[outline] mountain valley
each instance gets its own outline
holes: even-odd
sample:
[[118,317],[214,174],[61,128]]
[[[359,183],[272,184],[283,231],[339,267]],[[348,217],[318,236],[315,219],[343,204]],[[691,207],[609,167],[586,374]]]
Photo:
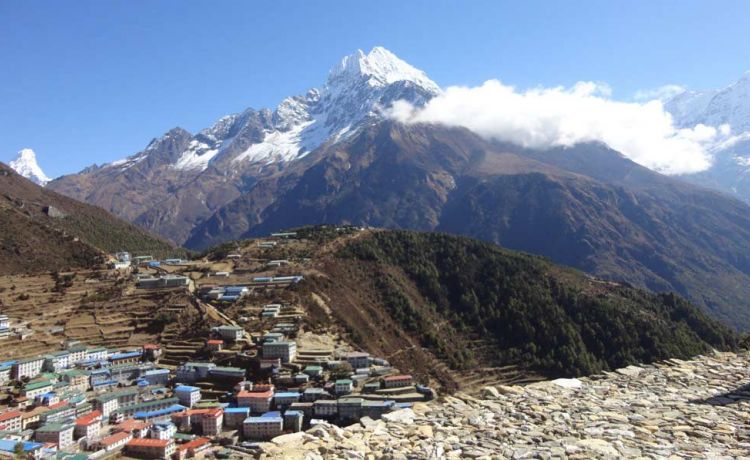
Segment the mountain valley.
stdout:
[[256,236],[294,226],[325,223],[441,231],[472,236],[511,248],[538,254],[602,277],[658,291],[675,291],[686,296],[715,317],[740,329],[750,329],[750,207],[734,199],[645,169],[599,143],[581,144],[572,147],[536,150],[485,140],[465,129],[431,125],[403,125],[390,120],[385,109],[397,99],[419,106],[441,91],[426,75],[380,47],[368,53],[356,52],[332,69],[324,87],[283,101],[275,110],[251,110],[221,118],[214,126],[194,135],[177,127],[126,160],[96,167],[51,181],[48,188],[104,208],[125,219],[191,249],[203,249],[228,240]]

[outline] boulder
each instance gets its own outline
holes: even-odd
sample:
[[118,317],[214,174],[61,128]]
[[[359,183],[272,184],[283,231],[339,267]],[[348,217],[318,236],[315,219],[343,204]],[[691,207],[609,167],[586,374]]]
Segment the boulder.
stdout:
[[644,369],[640,367],[632,365],[622,368],[615,370],[616,373],[629,377],[635,377],[639,375]]
[[551,383],[557,386],[565,388],[574,389],[582,388],[583,384],[580,379],[571,378],[561,378],[550,381]]
[[524,388],[520,386],[515,385],[511,386],[502,385],[498,387],[497,386],[497,390],[500,394],[507,395],[511,394],[514,395],[519,395],[524,393]]
[[294,432],[296,433],[291,433],[278,436],[273,438],[271,442],[279,446],[284,446],[296,443],[300,443],[304,440],[305,432]]
[[53,218],[62,218],[66,216],[66,214],[60,210],[50,205],[43,208],[44,213]]
[[482,387],[481,394],[484,399],[496,399],[500,397],[500,393],[497,388],[496,388],[492,386],[487,386],[483,388]]
[[596,453],[600,455],[611,457],[616,457],[620,454],[615,447],[610,443],[604,440],[600,439],[582,439],[577,442],[578,446]]
[[409,424],[413,423],[414,418],[415,414],[412,410],[407,408],[408,409],[403,409],[384,414],[382,418],[388,422],[402,423]]

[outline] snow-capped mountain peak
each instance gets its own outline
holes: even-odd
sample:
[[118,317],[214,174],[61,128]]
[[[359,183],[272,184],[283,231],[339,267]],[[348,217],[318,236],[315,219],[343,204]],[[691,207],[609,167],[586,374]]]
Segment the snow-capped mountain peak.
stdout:
[[44,186],[51,180],[41,169],[37,162],[36,156],[33,150],[28,148],[25,148],[18,152],[17,157],[9,163],[9,166],[20,175],[39,185]]
[[354,134],[370,120],[384,117],[384,110],[398,100],[405,100],[418,107],[441,92],[440,87],[425,74],[382,47],[375,47],[368,54],[360,50],[344,58],[329,71],[327,80],[322,86],[308,90],[305,94],[285,98],[274,110],[264,109],[258,110],[250,109],[222,117],[210,127],[202,130],[193,136],[186,132],[172,132],[151,142],[144,151],[105,166],[125,170],[138,165],[143,168],[150,168],[156,164],[169,166],[173,170],[198,175],[212,165],[229,174],[235,172],[245,164],[261,166],[276,163],[287,163],[303,157],[322,145],[339,142]]
[[361,50],[343,58],[339,65],[333,68],[329,73],[328,86],[333,86],[344,80],[365,77],[371,86],[383,86],[400,81],[409,81],[429,91],[440,92],[439,86],[429,79],[425,73],[402,60],[385,48],[376,46],[367,55]]
[[197,134],[172,167],[177,170],[201,172],[211,164],[226,164],[227,158],[232,163],[286,163],[303,157],[325,143],[338,142],[353,134],[366,119],[382,116],[383,110],[399,99],[404,99],[419,106],[441,91],[438,85],[428,78],[424,72],[415,68],[384,48],[375,46],[368,54],[360,50],[344,58],[330,70],[327,81],[322,87],[309,89],[306,94],[285,98],[273,111],[249,109],[242,113],[223,117],[211,127]]

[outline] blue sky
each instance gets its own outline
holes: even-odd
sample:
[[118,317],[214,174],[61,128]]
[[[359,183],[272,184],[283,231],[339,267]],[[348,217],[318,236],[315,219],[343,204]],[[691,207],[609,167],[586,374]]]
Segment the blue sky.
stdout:
[[696,89],[727,85],[750,68],[750,2],[742,1],[498,1],[388,1],[366,2],[324,1],[30,1],[0,0],[0,161],[8,161],[24,146],[35,150],[42,168],[52,177],[130,155],[172,127],[180,126],[194,132],[213,123],[218,117],[250,107],[272,107],[285,97],[322,84],[329,68],[350,52],[382,45],[423,71],[440,85],[475,85],[493,77],[519,87],[570,85],[581,79],[608,83],[615,98],[628,99],[637,91],[675,82]]

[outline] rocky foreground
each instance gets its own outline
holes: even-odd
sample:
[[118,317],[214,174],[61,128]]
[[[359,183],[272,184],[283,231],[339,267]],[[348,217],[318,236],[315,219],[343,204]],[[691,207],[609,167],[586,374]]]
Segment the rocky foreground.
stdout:
[[263,445],[262,458],[320,459],[325,458],[368,459],[382,458],[401,459],[477,458],[485,459],[564,458],[750,458],[750,354],[719,353],[689,361],[673,360],[655,365],[631,366],[605,375],[579,379],[563,379],[521,386],[485,388],[481,399],[462,394],[388,414],[381,420],[363,419],[361,423],[344,428],[320,424],[307,432],[281,436]]

